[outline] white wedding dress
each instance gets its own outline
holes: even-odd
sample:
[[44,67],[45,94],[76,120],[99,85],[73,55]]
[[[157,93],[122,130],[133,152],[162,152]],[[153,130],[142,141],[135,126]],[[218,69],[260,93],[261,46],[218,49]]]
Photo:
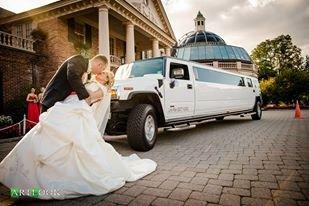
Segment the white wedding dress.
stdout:
[[100,89],[103,91],[104,97],[103,95],[103,100],[97,102],[92,105],[91,107],[94,117],[96,121],[97,126],[99,130],[103,137],[105,130],[105,128],[107,124],[109,118],[110,108],[111,95],[108,91],[107,87],[104,86],[94,80],[92,80],[94,81],[86,85],[87,90],[94,91],[98,90],[96,89]]
[[7,156],[3,160],[0,164],[0,182],[10,188],[15,187],[19,188],[26,192],[34,188],[40,188],[40,199],[61,199],[72,198],[90,194],[95,195],[100,195],[108,193],[122,187],[126,181],[134,181],[152,172],[156,169],[157,164],[153,161],[149,159],[140,159],[135,153],[127,157],[123,157],[108,143],[103,140],[101,134],[104,130],[107,121],[110,101],[110,97],[107,93],[105,87],[97,83],[93,83],[87,86],[87,89],[94,90],[99,87],[104,89],[104,99],[90,107],[84,100],[79,101],[77,95],[71,95],[62,102],[58,102],[51,108],[40,116],[40,122],[31,130],[27,133]]

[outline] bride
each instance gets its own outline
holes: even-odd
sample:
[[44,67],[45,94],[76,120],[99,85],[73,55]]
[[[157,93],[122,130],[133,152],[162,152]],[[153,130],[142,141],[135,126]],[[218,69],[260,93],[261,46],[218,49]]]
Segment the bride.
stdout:
[[24,195],[33,196],[32,192],[36,189],[39,193],[38,198],[43,199],[60,199],[73,198],[85,195],[102,195],[118,189],[124,185],[126,181],[134,181],[152,172],[156,169],[156,163],[149,159],[141,159],[135,154],[125,157],[121,156],[110,144],[104,141],[102,137],[108,117],[110,101],[110,95],[109,90],[113,83],[113,75],[109,72],[104,72],[97,76],[85,87],[90,91],[97,91],[98,88],[102,90],[101,100],[94,103],[91,107],[83,100],[79,100],[76,94],[72,94],[63,101],[57,103],[45,113],[41,114],[39,123],[33,129],[28,132],[7,156],[3,160],[0,164],[0,182],[10,188],[20,188]]

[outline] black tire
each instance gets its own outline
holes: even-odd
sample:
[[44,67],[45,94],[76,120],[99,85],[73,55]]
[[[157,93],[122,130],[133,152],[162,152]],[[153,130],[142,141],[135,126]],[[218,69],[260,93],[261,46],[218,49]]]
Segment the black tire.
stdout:
[[255,105],[254,110],[255,114],[251,115],[253,121],[254,120],[260,120],[262,116],[262,112],[261,105],[260,101],[257,101]]
[[223,117],[216,117],[215,119],[218,121],[221,121],[225,118]]
[[[158,127],[157,126],[157,119],[155,114],[155,110],[153,106],[148,104],[140,104],[133,108],[130,113],[128,118],[127,127],[127,137],[129,145],[135,150],[140,151],[147,151],[151,150],[154,146],[156,141]],[[146,137],[147,135],[145,131],[146,121],[147,118],[151,119],[152,117],[154,121],[154,133],[152,139],[150,140]],[[152,120],[149,121],[152,122]]]

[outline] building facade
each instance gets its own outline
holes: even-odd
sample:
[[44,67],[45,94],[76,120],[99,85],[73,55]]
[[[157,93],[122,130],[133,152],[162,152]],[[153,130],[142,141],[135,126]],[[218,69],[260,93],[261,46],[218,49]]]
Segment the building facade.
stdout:
[[[111,70],[113,70],[122,64],[131,62],[135,60],[166,55],[170,55],[171,49],[176,43],[176,39],[162,4],[161,0],[61,0],[42,7],[18,14],[5,13],[5,16],[0,16],[0,47],[1,53],[5,55],[0,59],[0,72],[2,79],[1,83],[2,103],[15,98],[13,96],[20,95],[21,85],[15,84],[9,85],[5,83],[14,77],[17,67],[27,67],[18,73],[30,79],[29,83],[38,87],[46,85],[51,77],[64,60],[74,54],[81,53],[89,58],[99,53],[105,55],[109,60]],[[20,59],[31,59],[29,64],[16,65],[9,68],[6,65],[8,61],[15,61],[17,52]]]
[[187,60],[196,61],[204,64],[234,72],[241,73],[246,75],[257,76],[257,69],[247,52],[244,48],[236,46],[231,45],[227,45],[223,39],[219,35],[205,30],[205,17],[199,11],[197,16],[194,20],[195,24],[195,31],[189,32],[182,37],[179,41],[178,45],[175,49],[175,53],[173,55],[178,58],[181,58]]

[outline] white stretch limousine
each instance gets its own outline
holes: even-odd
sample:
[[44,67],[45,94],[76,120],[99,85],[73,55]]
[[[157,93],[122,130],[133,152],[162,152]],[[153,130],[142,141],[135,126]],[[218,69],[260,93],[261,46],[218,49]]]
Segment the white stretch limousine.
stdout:
[[253,120],[260,120],[262,113],[261,109],[262,99],[260,93],[259,84],[257,79],[253,77],[237,74],[197,63],[169,57],[160,57],[135,62],[120,66],[115,75],[116,81],[112,93],[111,118],[108,123],[106,132],[111,135],[120,134],[127,134],[129,144],[133,149],[143,151],[150,150],[154,145],[156,140],[158,127],[174,127],[178,125],[188,124],[214,118],[221,121],[225,116],[236,115],[251,114]]

